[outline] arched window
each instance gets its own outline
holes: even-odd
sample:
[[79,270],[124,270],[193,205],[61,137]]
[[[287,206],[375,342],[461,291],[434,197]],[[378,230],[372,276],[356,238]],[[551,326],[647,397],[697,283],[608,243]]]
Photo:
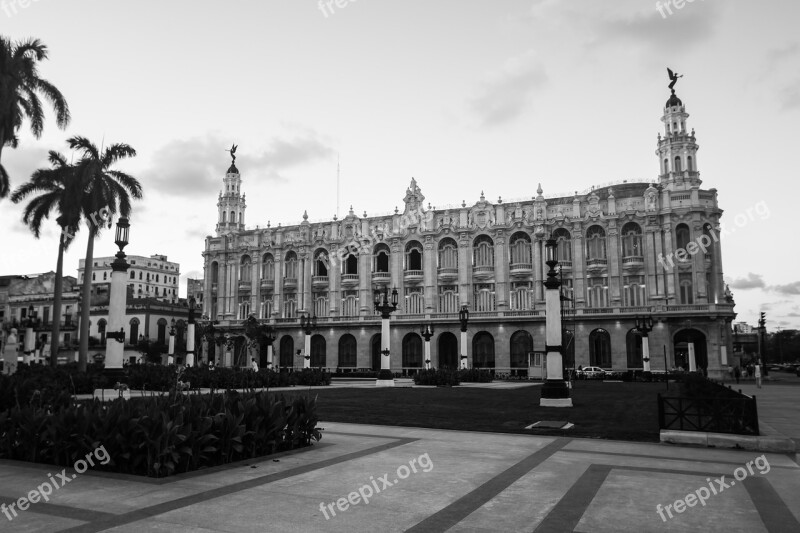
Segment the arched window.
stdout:
[[676,228],[676,245],[678,249],[686,250],[691,238],[691,233],[688,225],[684,224],[679,224]]
[[669,172],[669,161],[668,159],[664,159],[663,164],[663,173],[665,174]]
[[358,290],[342,290],[342,299],[341,316],[358,316],[359,310],[359,305]]
[[297,279],[298,275],[298,265],[297,256],[294,251],[289,251],[285,257],[285,273],[284,278]]
[[106,332],[107,322],[106,320],[101,318],[98,322],[98,333],[100,337],[100,341],[102,345],[105,345],[106,339]]
[[457,337],[452,332],[443,332],[438,339],[438,368],[446,368],[455,369],[459,368],[459,354]]
[[132,318],[130,322],[130,327],[129,344],[134,345],[138,343],[139,331],[139,325],[140,323],[138,318]]
[[406,262],[405,267],[406,271],[422,271],[422,266],[423,246],[417,241],[411,241],[406,245],[405,258]]
[[130,274],[130,279],[135,279],[135,271],[131,271]]
[[284,300],[284,318],[295,318],[297,309],[297,297],[296,293],[286,293]]
[[601,226],[593,225],[588,229],[587,234],[586,246],[587,250],[587,260],[606,260],[606,235],[604,230]]
[[167,319],[162,318],[157,321],[157,339],[159,344],[166,344],[166,337]]
[[444,238],[439,242],[438,249],[438,268],[441,270],[448,270],[457,272],[458,266],[458,246],[455,240],[451,238]]
[[285,335],[281,338],[279,352],[280,350],[280,367],[294,367],[294,339],[289,335]]
[[642,233],[641,228],[636,222],[629,222],[622,227],[622,241],[623,257],[643,257],[642,244]]
[[422,340],[420,336],[416,333],[409,333],[403,338],[402,345],[402,368],[421,368],[422,366],[423,353]]
[[406,314],[423,314],[425,311],[424,291],[423,287],[409,287],[404,290],[406,291],[405,298],[405,305],[404,309]]
[[320,334],[316,334],[311,337],[311,352],[310,367],[326,367],[326,342],[324,337]]
[[558,228],[552,233],[552,237],[557,243],[557,260],[563,265],[571,265],[572,259],[572,253],[571,234],[566,228]]
[[274,306],[273,299],[271,295],[262,295],[261,304],[261,311],[260,318],[267,319],[271,318],[274,311]]
[[439,286],[439,312],[444,313],[455,313],[460,310],[458,291],[458,286],[452,285],[445,286]]
[[241,260],[240,277],[240,281],[243,283],[251,283],[252,263],[251,259],[249,255],[244,255]]
[[511,368],[528,368],[528,354],[533,351],[533,339],[530,333],[526,331],[521,330],[516,332],[511,336],[510,343],[510,364]]
[[226,224],[226,218],[227,214],[224,210],[222,213],[222,224]]
[[681,158],[677,155],[674,160],[675,173],[676,172],[682,172],[682,167]]
[[531,244],[531,238],[527,233],[521,232],[517,232],[512,235],[510,241],[510,264],[523,268],[531,268],[532,263]]
[[357,366],[357,343],[355,337],[350,334],[346,334],[339,338],[338,355],[338,367],[351,367],[353,368]]
[[483,331],[476,334],[473,338],[473,368],[495,368],[495,352],[494,339],[490,333]]
[[236,223],[236,219],[235,212],[233,211],[231,211],[229,220],[231,224],[235,224]]
[[329,258],[326,250],[317,250],[315,257],[313,269],[313,275],[319,277],[327,277],[328,275]]
[[385,244],[381,243],[376,246],[374,252],[374,262],[373,266],[374,272],[387,273],[389,272],[390,260],[390,248]]
[[323,291],[318,292],[314,292],[312,296],[314,304],[314,312],[317,317],[325,317],[329,315],[329,304],[328,293]]
[[587,283],[588,303],[588,307],[593,308],[604,308],[608,307],[608,279],[604,277],[599,277],[595,278],[588,278]]
[[597,366],[603,368],[611,368],[612,366],[610,334],[604,329],[595,329],[590,334],[589,340],[590,356],[590,366]]
[[694,304],[694,297],[692,277],[692,273],[680,273],[679,276],[680,303],[684,305],[690,305]]
[[687,170],[691,172],[692,171],[694,170],[693,165],[693,160],[692,156],[688,156],[687,159]]
[[358,275],[358,256],[351,253],[345,258],[343,265],[343,274],[350,275]]
[[274,259],[272,254],[267,253],[262,256],[262,270],[261,275],[263,280],[274,280]]
[[494,265],[494,244],[492,239],[486,235],[479,235],[473,242],[473,266],[476,268],[493,269]]
[[624,276],[624,286],[623,290],[624,294],[624,305],[628,307],[635,307],[645,305],[645,290],[644,281],[642,276]]
[[627,364],[628,369],[638,369],[643,368],[643,337],[634,327],[626,334]]

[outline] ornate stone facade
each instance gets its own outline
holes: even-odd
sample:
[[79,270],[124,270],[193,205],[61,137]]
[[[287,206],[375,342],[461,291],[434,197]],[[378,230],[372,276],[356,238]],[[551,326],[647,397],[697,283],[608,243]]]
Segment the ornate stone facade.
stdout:
[[433,366],[457,366],[459,309],[466,304],[470,310],[468,350],[471,365],[506,372],[528,367],[528,352],[544,350],[544,240],[556,238],[561,269],[568,364],[601,366],[614,369],[641,368],[641,336],[632,332],[635,316],[652,315],[655,326],[649,337],[652,370],[688,366],[688,346],[693,343],[698,366],[718,376],[731,347],[730,323],[734,317],[732,297],[725,291],[718,231],[721,214],[715,189],[701,189],[694,130],[687,134],[685,106],[673,95],[664,108],[665,132],[658,136],[659,177],[652,182],[625,181],[567,195],[545,196],[540,184],[533,198],[490,201],[482,194],[476,203],[444,208],[427,205],[421,189],[414,178],[405,193],[403,210],[387,216],[357,216],[352,208],[346,217],[312,225],[305,214],[300,225],[244,229],[245,204],[239,171],[232,165],[225,177],[216,236],[206,238],[203,312],[208,318],[233,326],[251,315],[274,324],[278,334],[275,348],[280,366],[301,366],[294,349],[303,346],[299,315],[306,312],[318,316],[318,326],[312,338],[312,365],[333,368],[378,368],[380,320],[373,310],[373,292],[387,285],[399,291],[400,309],[392,317],[392,368],[398,372],[423,367],[420,326],[432,322],[431,358]]

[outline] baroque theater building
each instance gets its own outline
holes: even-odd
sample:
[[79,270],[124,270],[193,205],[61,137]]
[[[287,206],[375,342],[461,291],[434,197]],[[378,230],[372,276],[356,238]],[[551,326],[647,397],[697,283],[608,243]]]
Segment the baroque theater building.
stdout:
[[[275,365],[302,368],[305,332],[300,323],[301,315],[317,316],[310,343],[311,366],[345,370],[380,369],[381,323],[374,309],[374,291],[397,288],[399,305],[391,317],[391,370],[409,373],[424,367],[422,327],[432,325],[434,332],[430,340],[431,367],[459,367],[461,325],[458,311],[466,305],[468,366],[506,374],[529,368],[529,354],[545,350],[545,241],[556,239],[561,287],[565,366],[597,366],[610,370],[643,369],[642,342],[648,342],[652,370],[690,367],[690,351],[698,369],[719,378],[732,351],[731,323],[735,316],[732,296],[724,285],[719,234],[721,214],[715,189],[703,189],[697,159],[698,146],[694,131],[688,129],[686,107],[673,91],[665,106],[656,151],[659,172],[657,180],[598,186],[568,195],[545,196],[541,186],[526,200],[485,199],[446,208],[431,207],[414,178],[405,192],[403,209],[387,216],[359,216],[351,209],[346,217],[321,223],[309,223],[307,213],[299,225],[246,229],[242,177],[234,162],[228,169],[218,201],[216,235],[205,238],[202,313],[219,328],[237,329],[251,315],[275,328]],[[646,338],[635,328],[636,319],[652,318],[652,329]],[[219,363],[236,363],[213,355]]]

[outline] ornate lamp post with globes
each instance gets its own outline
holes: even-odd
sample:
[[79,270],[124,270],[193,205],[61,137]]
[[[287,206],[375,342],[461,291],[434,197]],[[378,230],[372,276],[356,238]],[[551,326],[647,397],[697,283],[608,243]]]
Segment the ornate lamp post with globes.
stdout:
[[558,263],[556,255],[557,247],[557,241],[551,237],[545,242],[546,252],[546,263],[549,268],[547,279],[544,283],[545,288],[546,334],[545,346],[547,366],[547,380],[542,387],[540,406],[547,407],[573,407],[568,386],[563,377],[561,307],[560,282],[555,268]]
[[310,368],[311,344],[311,337],[313,330],[317,325],[317,317],[315,314],[313,317],[309,314],[301,315],[301,327],[304,333],[304,351],[305,349],[303,364],[303,369]]
[[640,317],[638,315],[635,319],[635,327],[642,337],[642,350],[643,372],[650,372],[650,363],[649,340],[649,332],[653,330],[654,323],[651,316],[644,316]]
[[468,366],[467,336],[467,331],[469,315],[468,305],[462,305],[462,306],[459,312],[459,319],[461,324],[460,347],[460,368],[465,370]]
[[390,346],[390,321],[391,313],[397,310],[398,300],[398,292],[395,287],[391,293],[391,302],[388,290],[388,286],[385,286],[383,291],[376,290],[374,294],[375,300],[375,310],[381,314],[382,321],[381,326],[381,369],[375,385],[379,387],[394,387],[394,382],[393,375],[391,371]]
[[125,338],[124,321],[126,314],[127,293],[126,289],[128,264],[124,250],[129,241],[129,219],[121,216],[116,225],[115,243],[119,248],[116,258],[111,264],[112,270],[108,319],[108,328],[111,332],[106,334],[106,355],[104,372],[112,383],[120,381],[124,374],[123,367],[124,344]]

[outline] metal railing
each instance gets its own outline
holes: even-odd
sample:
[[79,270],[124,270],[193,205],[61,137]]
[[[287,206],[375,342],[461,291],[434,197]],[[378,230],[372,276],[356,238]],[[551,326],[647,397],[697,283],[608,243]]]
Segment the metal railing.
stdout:
[[658,401],[659,424],[661,429],[723,433],[746,435],[759,435],[759,429],[756,398],[743,395],[738,397],[725,395],[710,397],[665,397],[659,394]]

